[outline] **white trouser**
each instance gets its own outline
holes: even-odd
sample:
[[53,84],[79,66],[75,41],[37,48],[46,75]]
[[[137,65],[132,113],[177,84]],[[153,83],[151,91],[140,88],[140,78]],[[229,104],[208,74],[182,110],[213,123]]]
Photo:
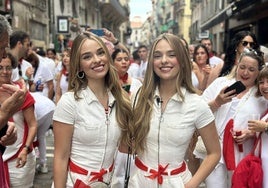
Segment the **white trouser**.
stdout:
[[51,111],[40,119],[38,121],[37,138],[37,139],[39,143],[38,148],[39,152],[39,156],[40,164],[45,164],[46,162],[46,133],[50,126],[52,122],[52,119],[54,111]]
[[205,180],[206,188],[216,188],[214,187],[221,188],[230,188],[231,182],[231,178],[232,172],[228,172],[228,171],[225,164],[220,163],[219,162],[215,168]]

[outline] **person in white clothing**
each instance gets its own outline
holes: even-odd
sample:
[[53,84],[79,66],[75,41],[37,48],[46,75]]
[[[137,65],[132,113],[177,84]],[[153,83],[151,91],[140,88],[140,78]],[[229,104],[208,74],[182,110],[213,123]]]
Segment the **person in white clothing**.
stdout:
[[[268,107],[266,111],[261,117],[261,120],[255,119],[257,120],[249,120],[248,123],[248,128],[250,131],[257,132],[262,132],[261,139],[262,139],[261,152],[262,165],[263,173],[263,188],[264,188],[268,187],[268,154],[267,150],[268,146]],[[257,95],[259,96],[263,96],[267,101],[268,99],[268,68],[266,65],[261,71],[259,74],[258,81],[258,90]]]
[[36,166],[36,168],[37,172],[44,173],[48,173],[48,171],[46,153],[47,148],[46,147],[46,134],[48,130],[52,124],[52,119],[55,107],[55,105],[53,101],[44,96],[38,92],[32,92],[31,94],[36,102],[34,107],[35,109],[35,114],[38,126],[37,131],[37,144],[39,155],[39,162]]
[[139,69],[139,78],[142,82],[145,76],[146,71],[148,63],[148,50],[147,46],[143,45],[142,45],[138,47],[138,53],[141,61]]
[[[27,92],[24,103],[21,108],[17,109],[17,112],[8,120],[14,123],[18,131],[17,139],[15,143],[6,147],[3,156],[3,160],[8,169],[6,169],[9,176],[9,183],[10,187],[18,188],[23,187],[33,187],[33,182],[35,170],[35,155],[32,151],[32,145],[37,129],[37,123],[34,114],[34,104],[35,102],[32,96]],[[12,67],[14,67],[14,63],[16,63],[15,58],[10,58],[13,56],[9,56],[1,60],[0,66],[5,68],[5,71],[1,71],[0,82],[0,86],[4,84],[11,84],[21,87],[19,83],[13,83],[11,79],[12,71]],[[0,98],[0,103],[2,104],[10,94],[1,93]]]
[[[122,49],[115,49],[115,50],[112,54],[112,58],[116,69],[119,76],[119,82],[124,89],[128,92],[130,97],[131,97],[132,94],[137,92],[137,90],[141,87],[142,83],[137,79],[130,76],[127,71],[128,71],[130,63],[129,58],[129,54],[126,50]],[[119,188],[124,188],[124,181],[126,168],[127,158],[128,155],[120,152],[118,152],[117,155],[115,162],[115,173],[114,171],[115,180],[112,186]],[[130,164],[133,164],[133,160],[132,163]]]
[[[192,70],[189,55],[180,38],[175,35],[166,33],[161,35],[153,42],[148,62],[149,62],[146,74],[141,89],[137,95],[136,102],[134,105],[133,124],[134,122],[133,137],[133,149],[136,154],[135,163],[135,168],[131,174],[128,187],[131,188],[144,187],[153,188],[158,187],[167,188],[174,187],[178,188],[197,187],[209,174],[213,169],[220,158],[220,147],[214,122],[214,117],[209,107],[196,92],[191,80],[191,74]],[[196,128],[204,140],[208,153],[207,157],[200,166],[196,173],[192,176],[184,160],[185,154],[194,132]],[[133,101],[136,99],[133,94]]]
[[119,81],[122,87],[130,94],[137,91],[138,89],[142,84],[138,79],[132,77],[128,74],[128,70],[130,65],[129,54],[126,50],[122,49],[115,49],[115,51],[111,55],[116,69],[119,76]]
[[[53,82],[54,76],[52,72],[44,60],[43,61],[41,56],[39,59],[37,55],[35,52],[31,52],[33,53],[28,54],[27,58],[25,59],[31,63],[34,70],[33,77],[33,81],[30,85],[30,86],[29,90],[32,92],[38,92],[42,94],[52,100],[53,100],[54,91],[54,87]],[[37,84],[38,81],[40,81],[40,84]]]
[[[208,103],[215,116],[215,121],[219,138],[222,148],[222,157],[217,166],[205,181],[207,188],[227,188],[231,187],[232,172],[240,161],[252,150],[255,134],[248,130],[248,121],[250,114],[263,114],[267,108],[268,102],[261,97],[256,97],[255,93],[257,92],[256,80],[263,64],[263,59],[258,51],[246,49],[248,51],[244,51],[241,56],[234,72],[224,77],[220,77],[210,84],[207,89],[203,92],[202,96]],[[244,84],[245,88],[242,92],[237,94],[235,89],[225,93],[225,89],[236,81],[240,81]],[[194,150],[195,155],[199,158],[203,159],[206,155]]]
[[131,77],[136,78],[138,79],[139,77],[139,69],[140,65],[141,61],[140,63],[140,58],[138,54],[138,52],[136,49],[132,54],[133,61],[130,65],[128,71],[128,73]]
[[89,32],[85,32],[80,34],[74,39],[71,51],[70,60],[69,84],[68,91],[62,95],[56,106],[53,118],[54,144],[54,182],[53,187],[79,188],[80,187],[93,187],[102,184],[108,185],[112,184],[113,178],[114,161],[117,153],[117,146],[122,151],[127,152],[127,147],[130,143],[131,115],[131,106],[128,94],[122,88],[118,81],[118,76],[116,70],[112,64],[113,62],[106,46],[101,38]]
[[66,92],[68,91],[68,83],[70,64],[70,49],[65,49],[62,54],[62,64],[61,62],[62,67],[61,71],[58,74],[56,80],[56,85],[55,100],[56,105],[62,95]]
[[25,59],[27,56],[30,49],[30,39],[29,35],[25,32],[21,31],[14,31],[10,37],[10,51],[9,51],[16,59],[18,63],[18,66],[12,72],[12,79],[13,81],[17,81],[20,79],[22,79],[30,83],[32,80],[32,76],[34,72],[34,71],[30,63],[25,60]]
[[205,46],[206,46],[207,50],[208,48],[209,54],[209,63],[212,68],[213,68],[219,64],[222,64],[223,62],[224,61],[220,58],[216,56],[215,55],[213,52],[213,46],[212,42],[210,38],[205,38],[201,39],[201,44]]

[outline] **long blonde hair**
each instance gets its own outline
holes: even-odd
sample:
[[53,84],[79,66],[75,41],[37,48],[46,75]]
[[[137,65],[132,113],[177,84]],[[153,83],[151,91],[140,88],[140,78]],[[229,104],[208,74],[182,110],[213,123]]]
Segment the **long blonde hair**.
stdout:
[[135,145],[134,149],[137,154],[142,153],[146,148],[146,137],[149,131],[150,127],[151,116],[153,107],[153,100],[154,92],[156,88],[160,83],[160,79],[153,70],[153,64],[154,58],[153,56],[156,46],[160,40],[166,40],[170,44],[171,48],[175,51],[176,57],[179,62],[180,66],[180,71],[176,79],[176,90],[178,94],[184,102],[184,96],[181,90],[181,86],[185,88],[191,93],[196,93],[196,90],[192,84],[191,77],[192,70],[191,65],[191,61],[189,55],[180,38],[172,34],[165,33],[159,36],[154,42],[150,51],[149,56],[147,69],[143,83],[141,88],[137,102],[134,108],[134,130],[133,137],[135,141]]
[[130,132],[132,132],[131,119],[132,118],[131,113],[132,113],[131,109],[131,105],[128,94],[122,89],[120,85],[118,80],[118,76],[117,72],[115,68],[112,64],[112,60],[108,50],[106,46],[102,40],[97,36],[88,32],[84,32],[76,37],[73,43],[70,56],[70,67],[69,82],[68,89],[74,92],[74,96],[76,100],[80,100],[79,94],[81,90],[87,87],[88,83],[86,76],[82,78],[78,78],[78,73],[81,69],[80,68],[80,62],[81,56],[80,58],[81,47],[86,40],[93,40],[97,42],[103,49],[108,60],[108,71],[105,77],[105,85],[111,92],[115,98],[116,102],[116,119],[121,129],[121,138],[124,143],[130,145]]

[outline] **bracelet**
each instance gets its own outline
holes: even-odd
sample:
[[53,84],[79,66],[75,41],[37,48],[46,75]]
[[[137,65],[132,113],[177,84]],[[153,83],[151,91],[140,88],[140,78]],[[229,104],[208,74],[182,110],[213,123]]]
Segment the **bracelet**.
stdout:
[[31,152],[31,148],[27,145],[25,145],[24,148],[26,148],[28,154],[29,153]]
[[115,43],[112,44],[115,46],[119,44],[119,40],[117,38]]

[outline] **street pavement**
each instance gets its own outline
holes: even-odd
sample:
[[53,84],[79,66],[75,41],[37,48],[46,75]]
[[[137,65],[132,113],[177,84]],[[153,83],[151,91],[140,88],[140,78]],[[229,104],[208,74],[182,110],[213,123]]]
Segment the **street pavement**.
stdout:
[[[53,180],[53,161],[54,143],[54,138],[53,134],[51,130],[49,130],[46,135],[47,145],[46,150],[47,148],[47,157],[48,173],[45,174],[39,173],[36,172],[34,180],[34,184],[33,188],[50,188]],[[37,160],[38,162],[38,159]]]

